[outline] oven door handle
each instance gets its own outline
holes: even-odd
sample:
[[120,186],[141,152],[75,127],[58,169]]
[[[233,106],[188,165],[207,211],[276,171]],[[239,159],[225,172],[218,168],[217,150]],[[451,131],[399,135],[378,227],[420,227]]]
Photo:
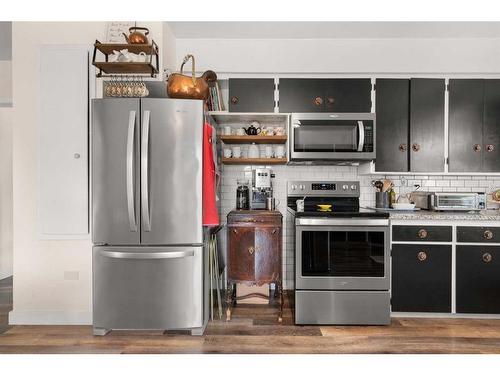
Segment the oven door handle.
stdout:
[[357,151],[360,152],[362,152],[364,147],[365,136],[364,127],[363,121],[358,121],[358,128],[359,134],[358,147]]
[[301,227],[314,226],[368,226],[373,227],[377,226],[382,227],[387,227],[389,224],[389,219],[357,218],[332,218],[326,219],[311,217],[304,217],[302,218],[297,218],[295,222],[297,226]]

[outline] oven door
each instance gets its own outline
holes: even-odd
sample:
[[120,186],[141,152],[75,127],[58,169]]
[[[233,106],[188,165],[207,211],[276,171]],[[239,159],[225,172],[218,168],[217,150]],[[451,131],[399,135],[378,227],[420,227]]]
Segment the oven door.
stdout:
[[[301,218],[296,220],[295,280],[297,290],[389,290],[390,282],[390,256],[389,231],[388,220],[358,219],[339,220],[333,219],[315,219]],[[383,225],[376,225],[380,222],[387,223]]]
[[375,159],[374,140],[375,120],[373,114],[297,114],[292,114],[290,125],[290,156],[292,160],[366,160]]

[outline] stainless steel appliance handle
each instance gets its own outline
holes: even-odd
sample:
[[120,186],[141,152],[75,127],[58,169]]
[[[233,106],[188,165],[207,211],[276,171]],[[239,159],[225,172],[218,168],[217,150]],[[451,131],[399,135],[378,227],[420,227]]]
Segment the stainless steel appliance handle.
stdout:
[[110,258],[127,259],[174,259],[185,258],[194,256],[194,250],[187,250],[185,251],[180,251],[158,252],[150,252],[152,253],[144,252],[130,252],[108,251],[102,251],[101,254],[106,257]]
[[296,225],[299,226],[385,226],[389,225],[389,219],[367,219],[347,218],[349,219],[341,218],[325,218],[304,217],[296,219]]
[[147,232],[151,231],[150,213],[149,206],[149,197],[148,168],[149,146],[149,138],[150,116],[150,111],[144,111],[143,117],[143,121],[141,143],[141,202],[142,214],[143,230]]
[[362,152],[364,147],[365,136],[364,127],[363,121],[358,121],[359,139],[358,143],[358,147],[357,151],[360,152]]
[[128,133],[127,138],[126,161],[126,177],[127,197],[127,201],[129,224],[131,232],[137,232],[137,226],[135,214],[135,202],[134,181],[135,183],[134,174],[134,153],[135,133],[136,111],[129,111]]

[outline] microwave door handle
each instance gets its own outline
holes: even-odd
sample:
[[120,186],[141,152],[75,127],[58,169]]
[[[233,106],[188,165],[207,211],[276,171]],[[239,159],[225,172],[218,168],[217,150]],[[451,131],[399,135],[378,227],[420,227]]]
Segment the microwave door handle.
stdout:
[[365,136],[364,127],[363,121],[358,121],[359,138],[358,143],[358,147],[357,151],[360,152],[362,152],[364,147]]

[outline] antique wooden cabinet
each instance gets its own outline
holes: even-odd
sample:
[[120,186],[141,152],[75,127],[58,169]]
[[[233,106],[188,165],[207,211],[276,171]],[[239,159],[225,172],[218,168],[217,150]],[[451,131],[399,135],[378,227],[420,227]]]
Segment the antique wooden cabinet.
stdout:
[[264,295],[255,293],[235,298],[235,283],[243,283],[250,285],[274,284],[280,299],[280,308],[278,320],[282,320],[283,299],[282,278],[282,216],[279,211],[241,210],[236,210],[229,213],[227,219],[227,279],[228,283],[226,295],[227,304],[226,317],[229,321],[231,317],[231,309],[236,299],[240,300],[250,297],[257,297],[268,298]]

